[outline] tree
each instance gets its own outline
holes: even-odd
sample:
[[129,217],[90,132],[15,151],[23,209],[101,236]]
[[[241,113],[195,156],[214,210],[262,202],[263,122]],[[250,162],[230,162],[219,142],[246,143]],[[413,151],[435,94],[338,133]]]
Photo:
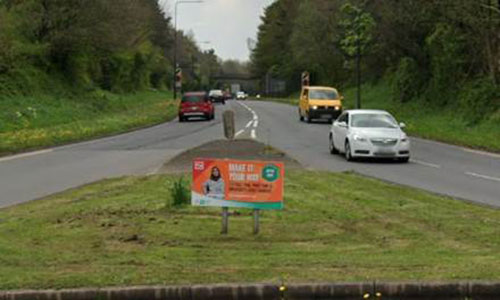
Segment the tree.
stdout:
[[349,60],[356,57],[357,98],[357,108],[361,108],[361,68],[360,64],[362,55],[366,55],[372,42],[372,32],[375,26],[375,22],[372,16],[367,12],[363,11],[363,9],[348,2],[341,7],[344,18],[340,21],[340,25],[343,29],[342,37],[340,41],[340,45]]

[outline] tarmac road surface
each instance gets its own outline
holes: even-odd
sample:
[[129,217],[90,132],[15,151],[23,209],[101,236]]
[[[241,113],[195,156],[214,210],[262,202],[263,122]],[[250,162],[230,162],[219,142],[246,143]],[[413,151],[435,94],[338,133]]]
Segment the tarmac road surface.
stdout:
[[299,121],[296,107],[269,102],[257,101],[232,101],[216,106],[216,118],[212,121],[197,121],[180,123],[176,120],[152,127],[111,137],[13,156],[0,158],[0,208],[36,199],[74,187],[105,178],[133,174],[148,174],[157,172],[165,161],[188,149],[210,141],[224,138],[221,122],[221,115],[224,110],[231,109],[235,111],[237,137],[255,139],[273,146],[287,153],[307,168],[332,171],[345,171],[350,170],[369,176],[396,183],[410,186],[483,204],[500,207],[500,155],[482,152],[416,138],[412,138],[412,159],[408,164],[379,161],[346,162],[342,156],[329,155],[328,144],[329,123],[307,124]]

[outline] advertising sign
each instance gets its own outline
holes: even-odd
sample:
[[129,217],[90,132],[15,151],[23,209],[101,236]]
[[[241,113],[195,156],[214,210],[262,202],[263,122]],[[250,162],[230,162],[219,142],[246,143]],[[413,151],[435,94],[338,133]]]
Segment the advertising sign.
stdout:
[[280,162],[250,161],[243,161],[223,159],[206,159],[200,158],[193,161],[192,205],[199,206],[234,207],[257,209],[283,209],[283,202],[284,163]]

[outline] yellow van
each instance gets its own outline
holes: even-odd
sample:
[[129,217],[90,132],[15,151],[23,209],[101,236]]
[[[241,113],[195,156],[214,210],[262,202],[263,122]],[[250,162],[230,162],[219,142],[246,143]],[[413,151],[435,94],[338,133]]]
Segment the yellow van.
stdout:
[[330,122],[338,117],[342,111],[342,104],[343,96],[340,96],[337,90],[331,87],[311,86],[304,86],[301,91],[299,103],[299,116],[301,121],[305,120],[309,123],[314,119],[328,119]]

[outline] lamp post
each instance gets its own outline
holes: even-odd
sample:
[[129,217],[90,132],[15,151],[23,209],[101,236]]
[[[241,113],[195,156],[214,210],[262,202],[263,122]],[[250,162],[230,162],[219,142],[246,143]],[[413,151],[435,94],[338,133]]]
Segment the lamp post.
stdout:
[[179,4],[196,3],[203,3],[203,1],[199,0],[183,0],[181,1],[176,1],[174,11],[174,58],[173,62],[174,67],[173,78],[173,85],[174,99],[177,99],[176,74],[177,68],[178,68],[177,59],[177,14],[178,6]]

